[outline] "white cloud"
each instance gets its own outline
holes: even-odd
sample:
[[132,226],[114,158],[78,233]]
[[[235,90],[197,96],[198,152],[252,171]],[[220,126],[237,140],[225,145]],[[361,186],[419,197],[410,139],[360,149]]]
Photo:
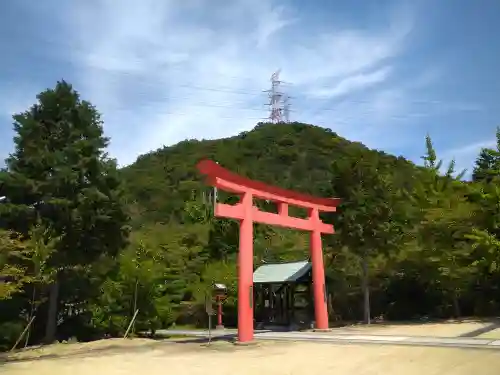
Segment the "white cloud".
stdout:
[[391,72],[391,68],[387,66],[372,72],[365,72],[346,77],[337,84],[329,88],[320,88],[315,90],[310,93],[311,96],[324,97],[329,97],[331,98],[343,95],[361,89],[380,83],[386,80]]
[[286,8],[282,6],[274,7],[271,6],[272,2],[260,2],[260,6],[264,5],[265,9],[260,9],[259,14],[256,15],[257,19],[257,26],[254,33],[257,43],[257,47],[261,48],[269,45],[269,42],[273,35],[277,33],[284,28],[293,24],[297,19],[288,18],[286,14],[287,12]]
[[474,161],[479,155],[481,149],[486,148],[495,148],[496,143],[495,139],[489,139],[467,144],[462,146],[446,150],[442,155],[443,160],[447,161],[454,160],[456,165],[456,170],[459,172],[465,169],[467,170],[467,177],[469,177],[472,172],[472,165],[471,161]]
[[465,157],[469,160],[471,155],[478,155],[481,149],[486,148],[495,148],[496,143],[494,139],[485,140],[469,144],[459,147],[448,150],[444,153],[444,157],[449,158],[461,158]]
[[[413,29],[412,12],[405,7],[389,14],[389,22],[378,29],[340,29],[333,25],[323,25],[320,32],[310,30],[311,20],[300,15],[297,9],[275,0],[185,0],[181,2],[176,0],[88,0],[83,2],[51,2],[43,10],[47,16],[57,13],[65,31],[61,37],[59,58],[69,58],[75,68],[76,76],[70,79],[78,90],[101,110],[106,126],[105,130],[112,140],[110,152],[123,165],[134,161],[138,154],[188,138],[213,138],[231,135],[252,128],[258,120],[267,116],[263,90],[268,88],[270,73],[282,67],[282,78],[294,84],[293,89],[304,95],[346,96],[383,83],[389,78],[395,59],[405,46],[405,39]],[[359,138],[371,125],[362,126],[362,116],[370,115],[374,118],[389,118],[404,110],[404,91],[386,88],[374,92],[362,108],[354,102],[337,105],[336,113],[328,113],[320,108],[309,107],[306,100],[298,98],[294,101],[295,119],[321,124],[330,119],[335,131],[342,125],[357,125],[344,135]]]

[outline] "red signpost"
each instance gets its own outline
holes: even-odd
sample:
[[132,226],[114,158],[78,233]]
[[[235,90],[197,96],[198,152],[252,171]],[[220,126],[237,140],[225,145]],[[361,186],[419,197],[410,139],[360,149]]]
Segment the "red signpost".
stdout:
[[220,296],[216,296],[217,308],[217,328],[221,329],[223,327],[222,314],[223,316],[222,309],[222,297]]
[[[253,322],[253,222],[307,231],[311,233],[310,245],[314,298],[316,329],[328,329],[328,319],[323,258],[321,238],[322,233],[334,234],[333,226],[322,222],[319,216],[320,212],[335,212],[340,200],[336,198],[319,198],[269,185],[242,177],[227,170],[211,160],[203,160],[197,165],[199,172],[207,176],[207,184],[240,196],[240,202],[235,205],[217,203],[215,209],[215,216],[238,220],[240,224],[240,229],[238,263],[238,341],[243,343],[253,340],[254,331]],[[260,211],[253,203],[254,198],[272,201],[278,205],[278,213],[273,213]],[[309,214],[306,219],[289,216],[287,208],[291,205],[307,209]]]

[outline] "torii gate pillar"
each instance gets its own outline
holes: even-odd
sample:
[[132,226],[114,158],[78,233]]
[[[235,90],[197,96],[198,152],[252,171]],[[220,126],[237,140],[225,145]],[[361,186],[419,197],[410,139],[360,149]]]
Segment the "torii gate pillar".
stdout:
[[[321,330],[329,328],[321,237],[322,233],[334,234],[333,226],[323,223],[319,216],[319,211],[335,212],[340,199],[318,198],[268,185],[239,176],[223,168],[213,161],[203,160],[198,165],[198,170],[207,177],[207,183],[220,189],[240,196],[240,202],[235,205],[217,203],[215,209],[215,216],[239,220],[240,228],[238,263],[238,342],[243,343],[252,341],[254,336],[253,315],[253,226],[254,222],[294,229],[310,231],[310,243],[316,328]],[[253,205],[253,198],[264,199],[277,203],[278,213],[263,212]],[[288,211],[289,205],[297,206],[308,210],[309,214],[307,219],[289,216]]]
[[253,206],[251,194],[245,193],[241,199],[241,203],[244,214],[240,224],[238,263],[238,340],[241,342],[251,341],[253,338],[253,250],[253,224],[251,212]]

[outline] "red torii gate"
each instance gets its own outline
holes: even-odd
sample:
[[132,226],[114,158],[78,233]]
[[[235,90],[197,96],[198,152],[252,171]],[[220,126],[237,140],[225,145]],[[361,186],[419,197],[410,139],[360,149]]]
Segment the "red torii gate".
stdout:
[[[311,235],[310,243],[316,328],[320,330],[329,328],[321,237],[322,233],[334,234],[333,225],[323,223],[319,216],[319,211],[330,212],[335,212],[341,199],[335,198],[319,198],[265,184],[261,182],[248,179],[233,173],[210,160],[203,160],[197,164],[198,171],[207,176],[207,184],[240,196],[240,202],[235,205],[217,203],[215,209],[215,216],[239,220],[240,226],[238,264],[238,341],[242,343],[252,341],[254,336],[253,317],[253,226],[254,222],[294,229],[309,231]],[[277,203],[278,213],[263,212],[253,205],[253,198],[263,199]],[[309,213],[307,219],[288,216],[288,205],[296,206],[307,209]]]

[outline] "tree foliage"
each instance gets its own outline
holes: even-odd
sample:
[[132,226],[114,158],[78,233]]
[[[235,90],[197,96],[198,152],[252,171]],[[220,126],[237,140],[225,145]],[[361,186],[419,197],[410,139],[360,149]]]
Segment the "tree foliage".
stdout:
[[33,258],[32,252],[22,241],[19,236],[9,231],[4,230],[0,230],[0,301],[11,298],[15,294],[23,290],[24,284],[31,282],[32,280],[27,270],[29,260]]
[[[207,157],[242,175],[274,185],[324,197],[338,196],[342,201],[337,213],[322,216],[336,227],[336,235],[323,237],[331,319],[352,320],[376,318],[407,319],[424,316],[440,318],[464,315],[498,315],[500,308],[500,130],[496,149],[481,149],[470,181],[463,181],[464,172],[456,174],[454,161],[444,167],[427,135],[422,166],[351,142],[326,129],[304,124],[258,124],[254,130],[221,140],[188,140],[140,156],[135,163],[120,170],[106,154],[107,142],[99,112],[64,81],[38,95],[36,104],[14,117],[14,151],[0,175],[0,221],[0,347],[6,348],[14,342],[32,317],[37,317],[26,343],[39,343],[53,322],[57,339],[77,338],[83,340],[123,334],[136,310],[138,315],[132,332],[155,330],[175,324],[207,325],[204,302],[214,283],[226,283],[229,293],[225,305],[225,325],[236,325],[238,223],[213,217],[214,192],[205,186],[195,168],[198,161]],[[254,265],[308,259],[308,234],[260,225],[254,225]],[[235,203],[236,197],[218,191],[217,201]],[[270,202],[256,202],[263,210],[276,210]],[[291,207],[290,213],[300,217],[307,213]]]
[[[115,162],[107,157],[105,151],[108,141],[104,136],[99,113],[89,102],[82,100],[72,86],[62,80],[54,89],[49,89],[37,95],[37,103],[24,112],[13,116],[16,135],[14,139],[14,151],[6,161],[7,168],[0,176],[1,194],[7,198],[0,206],[1,223],[8,229],[14,230],[31,242],[39,260],[40,256],[44,257],[44,267],[50,267],[55,273],[49,282],[50,300],[46,311],[47,319],[46,340],[51,342],[54,338],[58,307],[60,287],[67,287],[64,281],[89,265],[104,253],[114,256],[126,245],[128,219],[123,202],[119,176]],[[55,249],[49,254],[40,254],[42,246],[51,243]],[[33,232],[36,225],[47,229],[42,233]]]

